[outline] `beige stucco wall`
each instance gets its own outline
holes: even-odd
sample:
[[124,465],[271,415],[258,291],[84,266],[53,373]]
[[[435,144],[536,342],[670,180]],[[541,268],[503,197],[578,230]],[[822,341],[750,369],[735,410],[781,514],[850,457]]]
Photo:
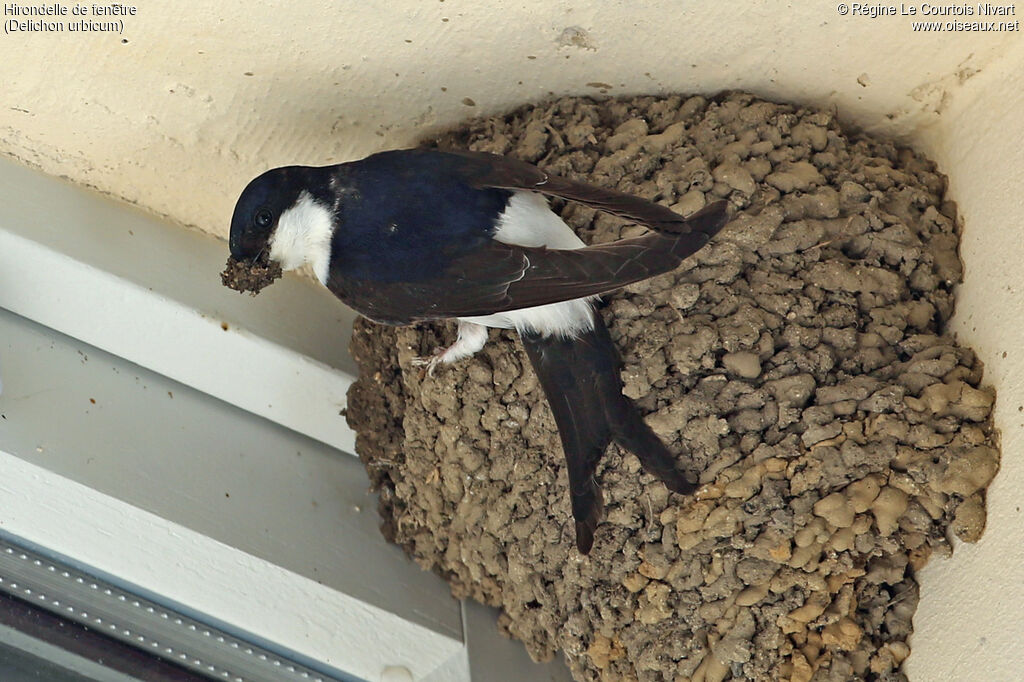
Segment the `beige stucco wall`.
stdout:
[[298,162],[321,164],[351,159],[383,147],[410,144],[425,129],[558,93],[597,93],[605,83],[611,93],[715,91],[742,87],[773,98],[835,102],[846,117],[872,129],[906,132],[939,122],[940,111],[954,103],[971,74],[984,69],[1016,41],[1016,34],[913,34],[906,18],[841,17],[831,3],[724,3],[535,0],[484,2],[465,0],[402,0],[343,3],[315,0],[300,2],[195,1],[147,3],[124,21],[124,34],[16,33],[0,38],[4,106],[0,108],[0,151],[202,229],[224,235],[233,200],[247,179],[269,166]]
[[554,94],[692,92],[742,88],[774,99],[835,104],[845,120],[870,131],[898,136],[923,148],[941,164],[967,224],[962,253],[968,269],[955,324],[961,338],[977,348],[998,391],[997,420],[1003,432],[1004,464],[990,494],[990,527],[980,545],[960,548],[954,561],[933,563],[926,571],[909,668],[912,680],[1016,680],[1024,623],[1024,527],[1019,490],[1024,489],[1024,425],[1018,407],[1024,404],[1024,275],[1024,207],[1018,189],[1024,181],[1024,81],[1024,49],[1017,33],[914,33],[908,17],[842,16],[834,3],[538,0],[488,2],[420,0],[280,3],[194,1],[140,5],[137,15],[124,18],[124,34],[20,33],[0,35],[0,152],[192,226],[224,236],[234,199],[249,178],[271,166],[293,163],[323,164],[355,158],[378,149],[410,144],[426,130]]

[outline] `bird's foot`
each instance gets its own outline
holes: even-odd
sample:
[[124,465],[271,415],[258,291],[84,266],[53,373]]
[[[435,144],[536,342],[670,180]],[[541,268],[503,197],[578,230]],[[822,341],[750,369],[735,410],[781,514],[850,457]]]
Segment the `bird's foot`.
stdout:
[[432,356],[416,356],[411,361],[411,365],[417,367],[425,367],[426,376],[433,377],[438,365],[446,361],[444,356],[449,349],[439,348],[434,350]]
[[452,363],[470,357],[483,347],[487,339],[487,328],[477,324],[461,320],[459,322],[457,341],[448,347],[435,349],[431,356],[419,356],[412,359],[412,366],[426,367],[426,374],[432,378],[436,367],[440,364]]

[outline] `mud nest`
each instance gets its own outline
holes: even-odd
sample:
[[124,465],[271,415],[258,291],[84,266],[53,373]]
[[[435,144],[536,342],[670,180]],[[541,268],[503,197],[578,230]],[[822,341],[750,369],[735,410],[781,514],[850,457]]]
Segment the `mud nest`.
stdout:
[[[625,388],[673,451],[690,452],[706,486],[694,497],[673,496],[629,455],[611,448],[598,473],[608,509],[590,557],[581,557],[573,546],[567,486],[556,427],[515,334],[491,331],[489,344],[476,356],[427,377],[409,361],[455,339],[449,325],[397,329],[359,323],[351,346],[361,374],[349,395],[348,420],[358,434],[356,447],[379,494],[385,533],[423,567],[443,575],[455,594],[502,608],[501,625],[541,661],[561,650],[578,680],[901,680],[919,592],[914,573],[935,553],[949,555],[948,532],[975,542],[984,528],[984,490],[998,468],[999,454],[990,417],[995,394],[982,386],[982,363],[944,331],[954,305],[951,287],[962,279],[955,205],[944,200],[945,181],[926,158],[886,142],[845,134],[833,114],[734,94],[718,98],[564,99],[473,122],[433,143],[517,156],[558,174],[638,194],[688,213],[717,198],[728,198],[743,215],[678,270],[606,297],[604,316],[623,355]],[[643,231],[578,204],[555,205],[589,243],[607,242]]]

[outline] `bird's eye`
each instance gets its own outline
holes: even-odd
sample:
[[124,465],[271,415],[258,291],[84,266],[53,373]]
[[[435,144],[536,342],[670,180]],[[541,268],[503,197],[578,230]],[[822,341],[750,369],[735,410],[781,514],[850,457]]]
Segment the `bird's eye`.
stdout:
[[273,218],[272,214],[269,209],[261,208],[256,211],[253,220],[255,225],[261,228],[269,227],[272,222]]

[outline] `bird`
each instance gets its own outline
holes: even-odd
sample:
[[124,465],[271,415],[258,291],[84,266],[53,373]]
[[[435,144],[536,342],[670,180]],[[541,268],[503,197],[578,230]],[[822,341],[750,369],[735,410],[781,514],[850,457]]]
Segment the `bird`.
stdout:
[[[672,270],[705,245],[730,219],[727,201],[718,200],[685,217],[664,206],[633,195],[550,174],[527,162],[488,153],[420,147],[379,152],[356,161],[326,166],[288,166],[268,170],[251,181],[240,194],[231,217],[228,264],[244,268],[290,270],[309,265],[318,280],[343,302],[371,321],[396,326],[456,319],[458,336],[453,345],[412,361],[432,374],[436,367],[468,358],[485,346],[489,328],[515,329],[551,409],[563,448],[578,552],[589,554],[603,513],[603,497],[594,477],[600,460],[612,441],[637,456],[642,466],[677,494],[691,494],[696,491],[697,472],[677,465],[676,458],[643,419],[635,403],[623,393],[620,356],[596,305],[601,295]],[[648,227],[644,235],[588,247],[548,204],[548,196],[576,202]]]

